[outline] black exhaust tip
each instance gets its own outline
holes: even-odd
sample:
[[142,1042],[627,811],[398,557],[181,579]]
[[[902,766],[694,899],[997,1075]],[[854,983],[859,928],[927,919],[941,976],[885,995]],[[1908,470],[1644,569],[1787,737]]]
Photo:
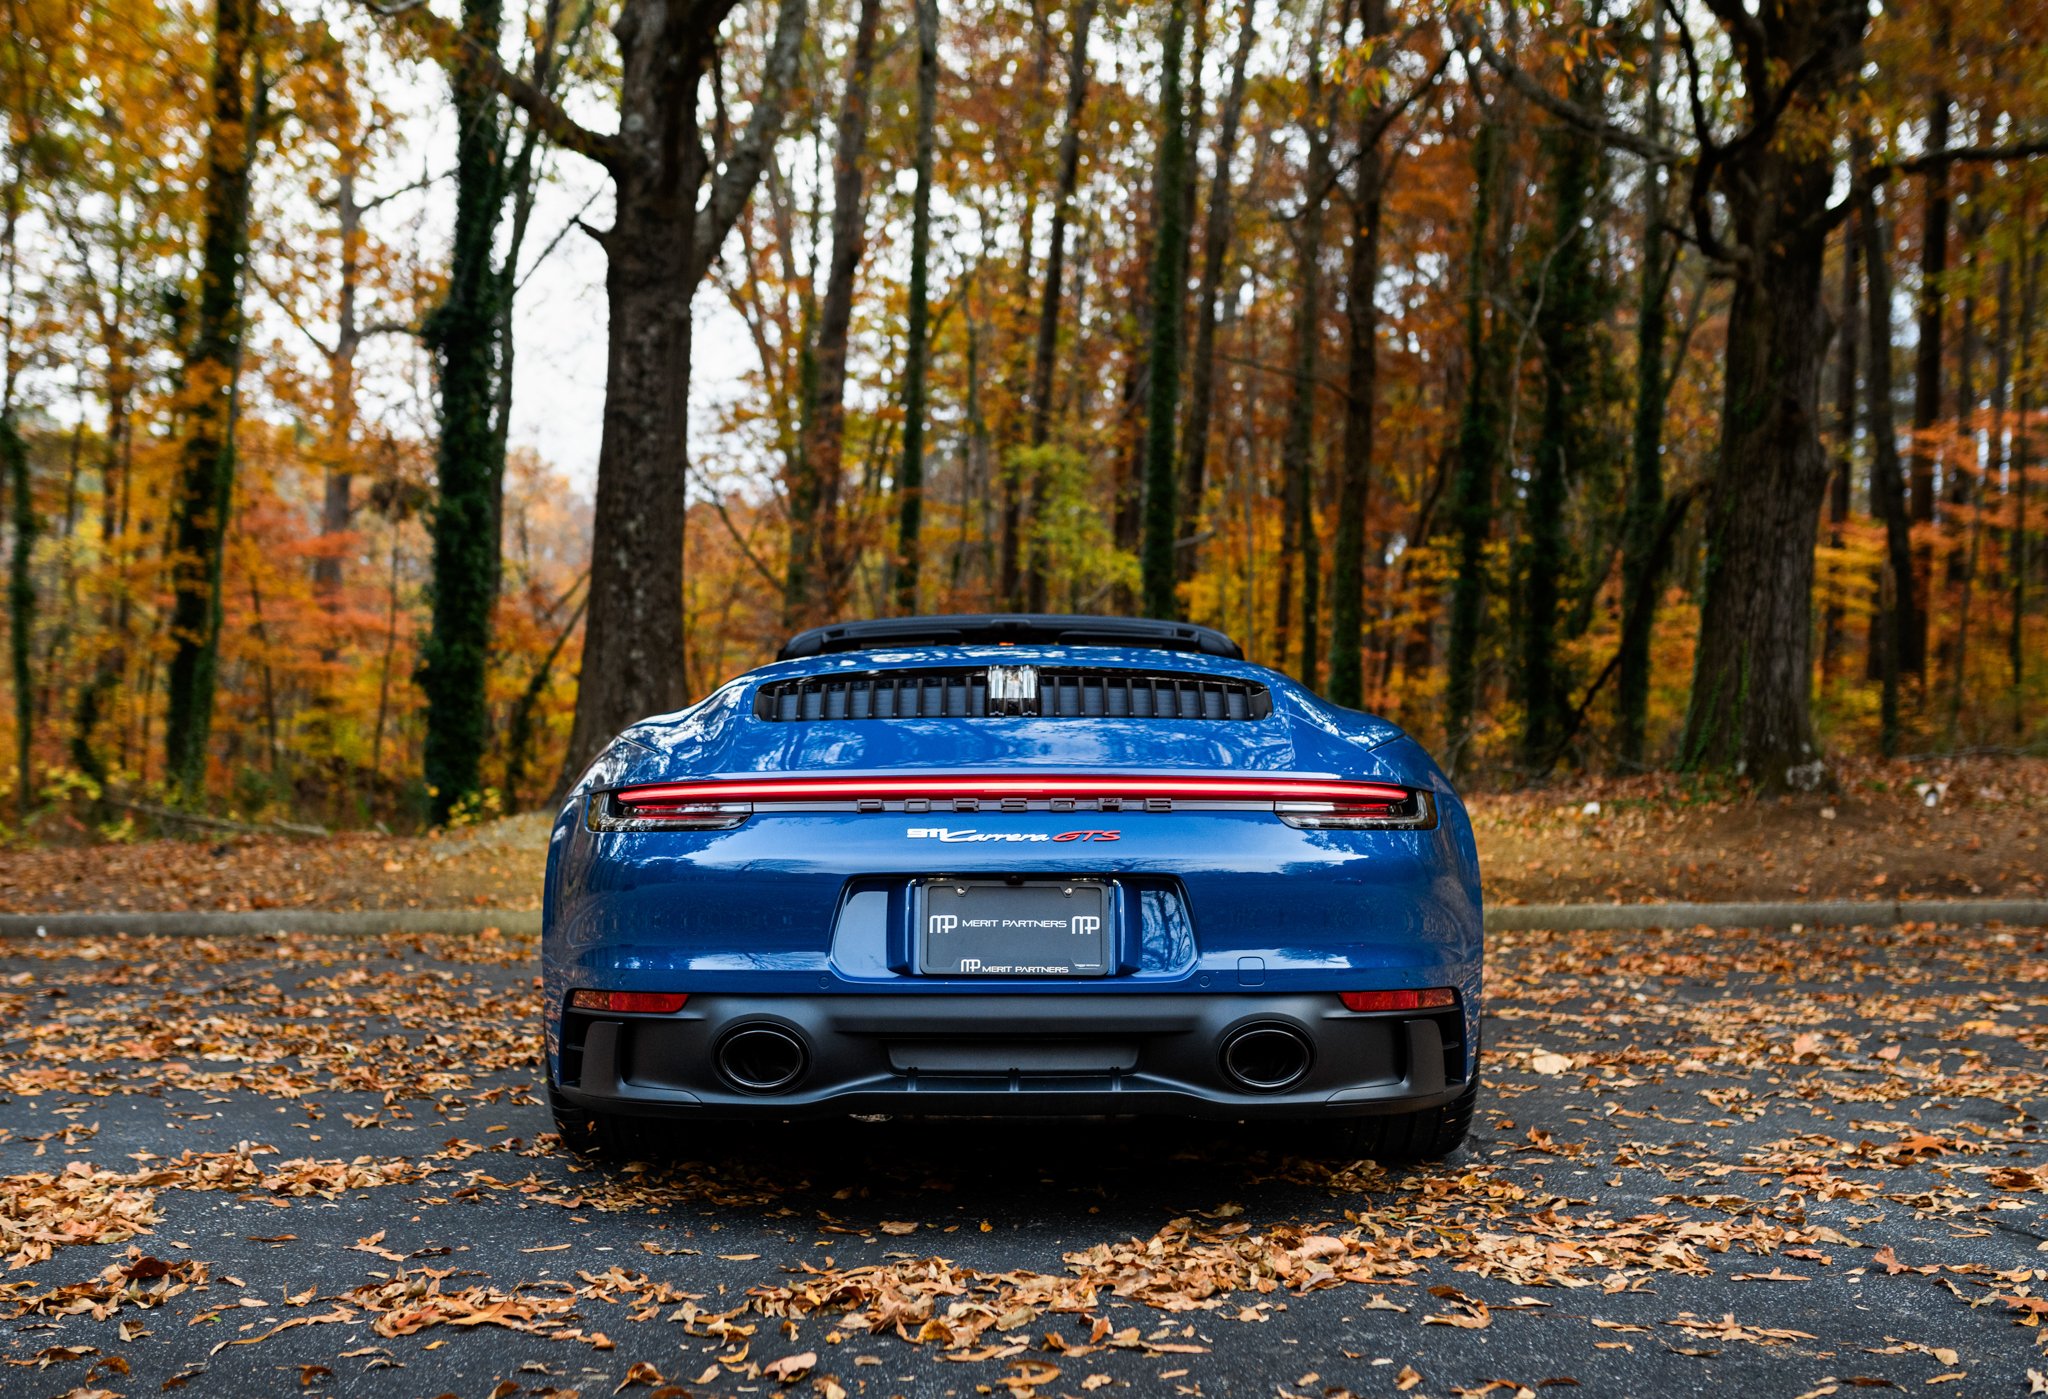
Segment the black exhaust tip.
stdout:
[[1222,1066],[1225,1074],[1237,1087],[1256,1092],[1283,1091],[1306,1076],[1312,1060],[1312,1047],[1306,1036],[1290,1025],[1265,1021],[1240,1028],[1225,1039],[1222,1048]]
[[795,1033],[777,1025],[758,1023],[743,1025],[729,1032],[720,1043],[716,1053],[716,1066],[723,1077],[742,1092],[769,1094],[785,1091],[803,1075],[809,1058],[805,1042]]

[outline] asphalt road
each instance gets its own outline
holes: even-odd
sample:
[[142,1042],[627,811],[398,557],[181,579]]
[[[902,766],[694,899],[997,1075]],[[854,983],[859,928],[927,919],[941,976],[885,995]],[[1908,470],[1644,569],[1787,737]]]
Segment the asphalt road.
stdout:
[[588,1164],[556,1150],[538,1097],[532,942],[524,939],[60,940],[0,949],[0,1394],[613,1395],[1378,1395],[1820,1395],[1886,1387],[1952,1397],[2047,1393],[2048,1267],[2048,939],[2039,931],[1936,934],[1532,934],[1496,937],[1491,958],[1486,1096],[1470,1146],[1443,1166],[1398,1171],[1302,1156],[1284,1132],[1161,1124],[870,1123],[693,1134],[664,1166]]

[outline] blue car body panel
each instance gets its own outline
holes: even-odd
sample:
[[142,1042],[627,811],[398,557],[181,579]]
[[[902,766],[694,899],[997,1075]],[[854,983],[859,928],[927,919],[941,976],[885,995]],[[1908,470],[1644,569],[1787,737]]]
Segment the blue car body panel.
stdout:
[[[570,990],[679,991],[759,1005],[776,996],[1075,998],[1251,991],[1269,995],[1455,986],[1468,1047],[1479,1044],[1482,939],[1479,867],[1469,820],[1452,786],[1424,750],[1387,720],[1328,704],[1282,674],[1240,661],[1138,647],[926,647],[831,654],[769,665],[727,683],[694,707],[634,724],[592,765],[565,801],[551,832],[544,902],[544,971],[550,1075],[561,1078],[563,1007]],[[1295,829],[1268,811],[772,812],[725,831],[592,831],[585,816],[592,793],[635,784],[778,774],[1172,773],[1378,780],[1430,791],[1439,820],[1422,830]],[[1272,713],[1253,721],[1006,717],[773,721],[754,717],[754,696],[762,684],[799,677],[993,664],[1159,669],[1254,681],[1268,688]],[[919,976],[907,957],[911,882],[926,876],[1109,877],[1114,975],[1064,981]],[[1049,835],[1101,827],[1115,840],[1042,841],[963,838]]]

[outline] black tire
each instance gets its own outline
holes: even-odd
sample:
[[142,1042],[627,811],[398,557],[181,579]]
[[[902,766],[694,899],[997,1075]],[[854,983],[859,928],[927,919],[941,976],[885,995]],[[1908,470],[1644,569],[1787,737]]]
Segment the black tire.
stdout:
[[581,1156],[597,1156],[615,1164],[647,1157],[651,1134],[639,1119],[588,1112],[569,1103],[561,1097],[551,1080],[547,1086],[547,1098],[557,1131],[565,1148]]
[[1477,1103],[1479,1084],[1477,1077],[1455,1100],[1434,1107],[1411,1112],[1350,1118],[1327,1126],[1324,1142],[1327,1151],[1356,1159],[1368,1158],[1385,1165],[1444,1159],[1459,1149],[1466,1140]]

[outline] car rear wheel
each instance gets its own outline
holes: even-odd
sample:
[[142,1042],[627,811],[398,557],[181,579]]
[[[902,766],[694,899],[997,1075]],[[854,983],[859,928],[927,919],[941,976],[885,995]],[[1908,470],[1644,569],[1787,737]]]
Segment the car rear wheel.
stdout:
[[1406,1163],[1443,1159],[1457,1150],[1466,1141],[1478,1096],[1477,1078],[1459,1097],[1439,1106],[1411,1112],[1352,1118],[1330,1125],[1322,1143],[1329,1153],[1387,1163]]

